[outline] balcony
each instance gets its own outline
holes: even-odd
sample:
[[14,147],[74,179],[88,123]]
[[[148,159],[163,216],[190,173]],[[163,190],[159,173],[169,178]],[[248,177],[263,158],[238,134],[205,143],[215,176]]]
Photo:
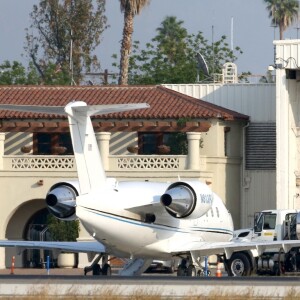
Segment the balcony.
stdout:
[[[158,180],[172,180],[176,177],[189,178],[201,178],[208,179],[212,176],[211,172],[207,171],[207,156],[200,156],[200,165],[193,170],[188,168],[188,155],[109,155],[108,160],[108,167],[106,167],[106,172],[109,177],[114,177],[123,180],[131,180],[142,179],[149,180],[153,179]],[[76,170],[76,166],[74,156],[50,155],[4,155],[0,161],[0,174],[12,177],[17,175],[26,177],[30,172],[30,176],[57,177],[77,177]]]

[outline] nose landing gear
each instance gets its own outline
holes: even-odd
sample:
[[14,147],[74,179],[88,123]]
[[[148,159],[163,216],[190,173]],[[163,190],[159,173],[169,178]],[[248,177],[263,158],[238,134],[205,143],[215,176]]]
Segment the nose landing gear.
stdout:
[[[91,273],[95,276],[100,275],[111,276],[111,268],[109,264],[108,263],[108,255],[106,254],[99,254],[96,259],[95,259],[91,265],[84,268],[84,275],[87,275],[88,272],[93,272]],[[102,269],[99,263],[100,259],[102,259]]]

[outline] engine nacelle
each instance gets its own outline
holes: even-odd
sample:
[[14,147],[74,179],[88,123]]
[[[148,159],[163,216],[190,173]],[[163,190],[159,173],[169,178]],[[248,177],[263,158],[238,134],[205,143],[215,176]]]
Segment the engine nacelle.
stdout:
[[72,182],[73,183],[67,182],[61,182],[52,186],[47,194],[46,199],[46,203],[49,211],[57,218],[64,220],[76,220],[76,198],[78,195],[78,188],[76,183]]
[[181,218],[194,219],[198,218],[202,216],[211,208],[213,200],[213,194],[211,190],[204,184],[200,182],[186,183],[188,182],[177,182],[170,185],[164,194],[161,196],[160,201],[170,215],[176,218]]

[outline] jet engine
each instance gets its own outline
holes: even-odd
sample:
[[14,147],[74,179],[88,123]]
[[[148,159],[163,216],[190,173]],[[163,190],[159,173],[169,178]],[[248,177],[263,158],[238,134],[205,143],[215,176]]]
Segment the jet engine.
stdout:
[[61,182],[52,186],[47,194],[46,199],[46,203],[49,211],[56,217],[63,220],[67,220],[71,221],[76,219],[76,198],[78,195],[78,187],[76,187],[76,183],[65,182]]
[[170,215],[176,218],[196,219],[203,215],[211,208],[213,200],[213,194],[211,190],[204,184],[200,182],[186,183],[188,182],[177,182],[170,185],[164,194],[161,196],[160,201]]

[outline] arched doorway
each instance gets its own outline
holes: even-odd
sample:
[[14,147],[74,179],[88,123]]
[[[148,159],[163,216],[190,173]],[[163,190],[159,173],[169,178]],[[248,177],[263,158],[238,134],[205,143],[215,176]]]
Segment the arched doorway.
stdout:
[[[43,208],[32,215],[25,227],[24,234],[24,240],[41,241],[49,241],[51,240],[47,225],[47,218],[49,213],[47,208]],[[52,251],[46,250],[31,249],[27,249],[24,253],[23,258],[23,265],[26,267],[45,267],[45,263],[48,255],[52,258]]]
[[[33,200],[23,201],[13,212],[12,211],[6,226],[5,238],[9,240],[28,240],[28,233],[29,224],[33,224],[34,216],[39,214],[44,215],[48,213],[46,208],[45,199],[31,199]],[[26,264],[26,253],[22,252],[20,256],[17,248],[5,248],[5,266],[10,268],[12,256],[15,256],[15,267],[24,267]],[[40,222],[44,222],[42,219]]]

